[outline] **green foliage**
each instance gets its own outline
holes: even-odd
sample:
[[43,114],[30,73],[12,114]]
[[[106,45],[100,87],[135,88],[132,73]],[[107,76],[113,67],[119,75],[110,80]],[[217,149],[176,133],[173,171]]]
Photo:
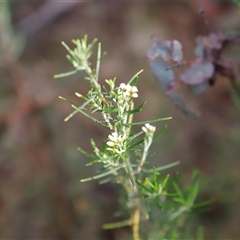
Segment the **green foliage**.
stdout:
[[7,1],[0,1],[0,64],[5,64],[9,62],[16,61],[16,60],[19,56],[24,46],[24,41],[23,37],[18,34],[16,34],[13,28],[11,20],[11,14],[9,4],[11,4]]
[[[99,74],[100,62],[102,57],[101,44],[98,44],[97,61],[95,68],[92,68],[92,64],[90,58],[93,52],[93,48],[97,41],[96,39],[88,45],[87,36],[80,40],[72,40],[76,48],[72,49],[64,43],[62,44],[68,52],[67,58],[73,66],[74,70],[67,73],[57,75],[54,77],[65,77],[83,70],[86,74],[85,80],[90,82],[90,88],[87,94],[75,93],[77,97],[83,99],[84,103],[80,106],[62,97],[59,98],[70,103],[74,110],[65,120],[66,121],[79,112],[96,123],[101,125],[109,130],[108,138],[104,140],[101,148],[98,147],[93,139],[91,139],[92,153],[88,153],[83,148],[78,148],[79,151],[91,159],[87,166],[97,163],[102,165],[96,175],[80,181],[84,182],[96,179],[101,179],[101,183],[111,182],[120,184],[126,193],[118,197],[122,199],[123,205],[121,211],[122,217],[126,217],[126,220],[119,222],[107,224],[102,227],[106,229],[127,226],[131,226],[133,239],[177,239],[184,238],[184,231],[180,231],[185,221],[182,217],[184,213],[192,212],[194,208],[199,207],[208,203],[195,203],[196,196],[198,191],[198,173],[194,172],[192,185],[185,187],[181,187],[178,182],[179,178],[179,173],[172,177],[164,171],[180,163],[176,162],[167,165],[148,167],[148,161],[152,154],[150,150],[151,145],[162,134],[165,127],[154,136],[157,127],[150,124],[155,122],[168,120],[172,117],[149,120],[141,122],[134,122],[133,117],[135,113],[142,111],[144,102],[137,107],[134,106],[134,98],[138,97],[137,83],[142,70],[137,73],[126,83],[116,84],[116,78],[105,80],[106,86],[99,85]],[[100,112],[102,119],[100,120],[93,116],[94,112]],[[142,130],[136,133],[134,125],[142,125]]]
[[239,8],[240,8],[240,1],[238,0],[231,0],[235,3],[236,3]]

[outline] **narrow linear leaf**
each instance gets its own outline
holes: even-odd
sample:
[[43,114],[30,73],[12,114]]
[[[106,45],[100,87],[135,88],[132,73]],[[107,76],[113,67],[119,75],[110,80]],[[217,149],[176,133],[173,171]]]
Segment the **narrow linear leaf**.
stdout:
[[162,188],[164,189],[169,179],[170,175],[168,174],[167,174],[162,183]]
[[144,133],[142,131],[136,134],[134,134],[129,137],[128,138],[128,142],[131,142],[138,137]]
[[[173,162],[175,163],[170,163],[166,165],[160,167],[156,167],[155,170],[159,172],[166,169],[177,166],[177,165],[181,163],[179,162]],[[144,169],[141,171],[148,173],[152,172],[152,169]]]
[[177,197],[173,198],[174,201],[183,205],[186,205],[186,201],[184,199]]
[[105,224],[101,227],[104,229],[112,229],[121,228],[127,226],[131,225],[130,224],[130,220],[124,220],[124,221],[113,223]]
[[143,142],[144,144],[144,139],[142,139],[138,141],[126,149],[129,150],[134,149],[136,146],[140,146]]
[[61,44],[62,42],[62,44],[68,52],[72,52],[72,51],[66,43],[62,41]]
[[133,173],[132,166],[128,159],[125,160],[126,164],[127,165],[125,165],[127,173],[132,183],[134,188],[135,188],[135,179]]
[[136,86],[138,78],[138,77],[143,71],[143,69],[139,71],[128,81],[128,84],[133,85],[131,86]]
[[154,135],[153,142],[154,142],[160,138],[160,137],[165,131],[167,127],[167,125],[166,125],[163,127],[162,128],[158,133]]
[[149,179],[150,178],[146,178],[145,180],[147,185],[148,184],[153,190],[155,186],[153,184]]
[[[184,197],[182,192],[176,182],[173,182],[173,184],[174,188],[181,200],[184,200]],[[178,199],[176,198],[175,198],[176,200]]]
[[83,113],[82,109],[86,107],[94,98],[94,96],[92,97],[81,105],[82,106],[77,107],[75,104],[71,104],[71,105],[75,110],[75,111],[68,115],[64,120],[65,121],[67,121],[71,118],[77,113],[79,112]]
[[106,109],[106,107],[103,111],[105,112],[103,113],[116,113],[120,110],[118,108],[114,108]]
[[106,179],[99,181],[99,183],[100,185],[105,184],[111,181],[111,178],[106,178]]
[[196,203],[194,203],[192,207],[195,208],[203,207],[211,204],[215,202],[215,200],[214,199],[210,199],[208,200],[203,201]]
[[127,124],[122,124],[125,126],[130,126],[139,125],[143,125],[147,123],[152,123],[162,121],[170,120],[173,118],[171,117],[165,117],[167,118],[162,118],[151,120],[140,122],[129,123]]
[[146,104],[146,101],[141,104],[141,105],[136,108],[132,110],[127,111],[126,113],[130,115],[131,114],[132,114],[142,111],[142,107]]
[[191,205],[192,205],[196,197],[198,191],[199,183],[199,175],[197,171],[195,172],[194,173],[194,177],[191,188],[188,195],[187,200],[187,202]]
[[70,76],[75,74],[80,70],[74,70],[66,73],[58,74],[54,75],[54,78],[60,78]]
[[136,183],[143,189],[147,192],[151,193],[153,192],[142,183],[140,181],[136,180]]
[[111,171],[105,172],[103,173],[95,176],[80,180],[80,182],[85,182],[98,179],[103,177],[107,176],[116,172],[123,167],[121,166],[116,168],[109,170]]
[[99,43],[98,46],[97,56],[96,71],[96,80],[98,83],[99,73],[100,67],[101,53],[101,43]]
[[[93,48],[97,41],[97,38],[96,38],[91,42],[93,43],[91,43],[87,46],[85,52],[86,50],[86,53],[90,55],[92,52]],[[102,44],[100,43],[99,43],[100,45]]]
[[170,216],[170,221],[172,221],[178,217],[185,212],[187,212],[189,209],[185,206],[180,207],[177,211],[173,211],[175,212]]
[[91,154],[79,147],[76,149],[79,151],[87,157],[93,159],[97,157],[93,154]]

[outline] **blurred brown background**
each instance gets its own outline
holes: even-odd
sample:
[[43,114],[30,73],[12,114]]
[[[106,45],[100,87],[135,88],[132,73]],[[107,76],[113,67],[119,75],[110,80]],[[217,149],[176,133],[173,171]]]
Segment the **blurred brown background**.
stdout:
[[[1,42],[0,91],[0,239],[125,239],[124,230],[110,231],[101,231],[101,224],[114,221],[113,213],[117,208],[116,190],[112,185],[99,186],[97,182],[80,183],[80,179],[93,175],[97,167],[86,168],[87,159],[76,150],[78,146],[90,151],[91,147],[88,139],[93,138],[100,143],[108,134],[105,130],[93,124],[79,114],[65,124],[63,120],[72,110],[68,104],[58,99],[59,95],[78,101],[73,92],[86,92],[88,86],[80,74],[64,79],[53,79],[53,74],[70,71],[72,68],[65,58],[66,52],[59,42],[63,41],[70,45],[73,38],[80,38],[87,33],[90,40],[97,37],[102,44],[102,48],[108,52],[102,61],[101,72],[101,80],[117,77],[118,83],[128,81],[139,69],[144,69],[139,81],[140,103],[146,99],[145,109],[135,117],[140,121],[154,118],[172,116],[173,120],[168,122],[168,128],[155,146],[157,154],[153,157],[157,165],[181,160],[181,165],[173,169],[183,173],[187,182],[193,169],[199,168],[201,172],[202,187],[199,198],[216,198],[211,211],[196,217],[196,223],[205,227],[206,239],[239,239],[240,205],[240,150],[240,113],[234,105],[225,84],[226,79],[218,79],[216,86],[199,96],[187,95],[186,100],[189,105],[201,113],[201,117],[193,121],[188,119],[167,99],[152,75],[144,56],[151,43],[150,37],[153,33],[163,40],[176,39],[183,43],[185,59],[190,59],[193,55],[196,36],[206,34],[206,28],[197,10],[199,3],[203,6],[209,21],[211,31],[231,31],[239,21],[239,9],[230,1],[157,1],[153,2],[143,1],[139,2],[129,1],[84,1],[68,2],[40,1],[36,2],[18,1],[9,1],[10,13],[0,2],[1,14],[0,38]],[[13,28],[5,23],[9,12]],[[22,50],[18,57],[15,47]],[[166,123],[160,123],[157,127],[161,127]]]

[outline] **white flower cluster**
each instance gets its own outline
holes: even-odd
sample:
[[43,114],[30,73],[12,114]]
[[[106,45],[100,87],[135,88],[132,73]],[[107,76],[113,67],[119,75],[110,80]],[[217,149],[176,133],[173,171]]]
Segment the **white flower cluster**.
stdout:
[[118,135],[118,133],[116,132],[114,132],[108,136],[109,142],[108,140],[106,144],[110,147],[110,148],[115,150],[116,152],[121,153],[123,150],[123,146],[124,142],[126,139],[126,135]]
[[156,127],[151,125],[148,123],[146,124],[144,124],[146,125],[142,127],[142,130],[148,135],[152,136],[154,133],[156,129]]
[[119,93],[121,94],[125,97],[130,98],[137,98],[138,96],[138,90],[136,86],[132,86],[129,84],[121,83],[119,87]]

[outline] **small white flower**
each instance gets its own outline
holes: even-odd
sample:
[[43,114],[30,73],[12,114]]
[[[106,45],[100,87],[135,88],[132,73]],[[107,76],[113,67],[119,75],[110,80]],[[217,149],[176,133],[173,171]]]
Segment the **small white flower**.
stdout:
[[107,143],[106,144],[110,147],[114,147],[115,145],[115,143],[111,141],[107,141]]
[[123,93],[124,92],[127,90],[127,85],[125,83],[121,83],[119,87]]
[[138,90],[136,86],[132,86],[129,84],[121,83],[119,87],[119,91],[121,95],[122,94],[124,96],[132,98],[137,98],[138,96]]
[[144,124],[146,125],[142,127],[142,130],[148,135],[153,135],[156,129],[156,127],[151,125],[148,123],[146,124]]
[[138,90],[136,86],[132,86],[128,85],[132,88],[130,89],[129,90],[129,96],[132,98],[137,98],[138,96],[138,92],[137,94]]
[[114,132],[108,136],[109,142],[108,140],[106,144],[111,147],[117,146],[121,146],[124,141],[126,138],[126,136],[124,135],[118,135],[118,133],[116,132]]
[[112,142],[113,142],[117,143],[118,139],[118,135],[117,132],[114,132],[108,136],[109,140]]

